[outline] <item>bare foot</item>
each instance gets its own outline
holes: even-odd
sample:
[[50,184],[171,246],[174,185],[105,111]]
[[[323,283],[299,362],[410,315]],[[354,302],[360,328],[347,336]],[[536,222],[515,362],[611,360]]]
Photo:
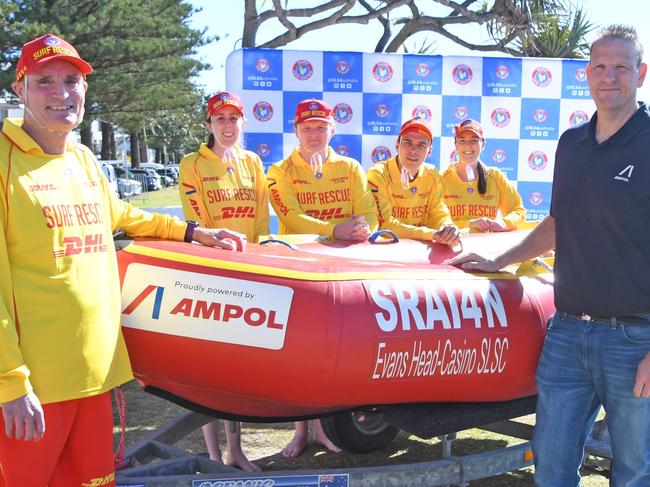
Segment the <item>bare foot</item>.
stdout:
[[243,453],[244,452],[238,451],[240,452],[228,453],[226,464],[240,469],[247,472],[260,472],[261,468],[250,461]]
[[322,445],[330,451],[336,453],[340,453],[341,449],[334,444],[329,438],[326,434],[321,423],[318,419],[314,421],[314,441],[317,443]]
[[296,433],[293,438],[290,442],[282,451],[282,455],[286,458],[294,458],[299,456],[303,452],[306,447],[307,443],[307,438],[306,434],[304,435]]

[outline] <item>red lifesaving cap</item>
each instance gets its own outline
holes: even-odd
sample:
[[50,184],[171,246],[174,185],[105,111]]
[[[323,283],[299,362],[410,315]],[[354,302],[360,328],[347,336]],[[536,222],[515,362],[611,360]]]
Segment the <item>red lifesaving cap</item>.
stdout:
[[482,126],[476,120],[470,119],[466,119],[458,123],[454,128],[454,138],[458,137],[460,133],[468,131],[473,133],[482,139],[484,138]]
[[332,109],[325,101],[312,98],[310,99],[306,99],[300,102],[297,107],[294,122],[296,124],[300,124],[308,121],[321,120],[319,121],[331,122],[333,119],[333,114]]
[[428,123],[424,118],[416,117],[405,122],[401,127],[399,134],[400,138],[404,134],[413,132],[418,133],[426,137],[430,140],[433,140],[432,131]]
[[93,72],[93,70],[89,63],[83,60],[75,48],[70,44],[59,37],[52,34],[46,34],[24,44],[22,48],[20,57],[17,64],[16,73],[16,81],[20,81],[26,74],[30,73],[40,66],[50,61],[58,59],[67,61],[75,65],[81,72],[85,76]]
[[208,116],[213,116],[220,110],[228,106],[235,108],[244,117],[244,109],[242,100],[235,94],[231,92],[223,91],[216,93],[209,98],[207,112]]

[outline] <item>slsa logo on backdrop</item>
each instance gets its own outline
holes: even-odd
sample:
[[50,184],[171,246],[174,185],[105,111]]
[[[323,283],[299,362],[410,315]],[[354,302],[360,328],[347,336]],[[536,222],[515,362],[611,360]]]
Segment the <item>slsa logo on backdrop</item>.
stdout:
[[283,347],[294,290],[288,287],[171,269],[165,269],[135,262],[128,267],[122,288],[122,325],[126,327],[199,339],[277,350]]

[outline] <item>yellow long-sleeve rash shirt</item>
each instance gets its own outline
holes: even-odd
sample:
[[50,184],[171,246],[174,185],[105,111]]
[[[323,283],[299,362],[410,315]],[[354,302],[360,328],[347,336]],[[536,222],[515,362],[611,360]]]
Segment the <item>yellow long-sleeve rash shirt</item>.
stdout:
[[335,226],[348,220],[354,215],[364,215],[372,232],[377,229],[377,217],[373,198],[369,190],[366,177],[360,164],[353,159],[338,155],[333,149],[328,148],[328,157],[324,164],[321,178],[316,178],[310,166],[303,158],[298,149],[294,149],[290,157],[271,166],[267,175],[270,200],[278,217],[280,233],[318,234],[332,237]]
[[508,230],[514,230],[525,221],[526,212],[520,196],[514,186],[510,183],[505,175],[499,169],[492,167],[487,167],[487,192],[483,195],[479,194],[478,187],[478,179],[468,183],[461,180],[453,164],[444,172],[442,177],[444,188],[444,199],[455,224],[460,228],[467,228],[471,220],[484,217],[492,219],[502,218]]
[[259,157],[252,152],[237,147],[233,148],[234,157],[233,171],[229,173],[227,164],[205,144],[201,144],[199,150],[184,157],[180,164],[179,191],[185,217],[191,220],[195,220],[205,227],[214,228],[225,228],[246,234],[248,241],[255,242],[259,236],[268,234],[269,218],[268,196],[263,166]]
[[121,309],[119,279],[112,233],[119,226],[132,235],[146,235],[183,240],[186,223],[165,215],[156,215],[136,209],[114,197],[92,153],[83,146],[69,143],[63,155],[47,155],[21,127],[22,121],[5,120],[0,139],[0,401],[7,402],[33,391],[44,404],[100,394],[132,378],[127,352],[119,325]]
[[453,225],[452,219],[443,201],[443,186],[441,178],[435,167],[428,164],[422,164],[415,179],[410,185],[408,190],[402,187],[400,170],[396,157],[386,161],[377,163],[367,171],[368,182],[375,200],[377,208],[380,228],[394,231],[399,237],[426,240],[432,240],[433,234],[441,227],[445,225]]

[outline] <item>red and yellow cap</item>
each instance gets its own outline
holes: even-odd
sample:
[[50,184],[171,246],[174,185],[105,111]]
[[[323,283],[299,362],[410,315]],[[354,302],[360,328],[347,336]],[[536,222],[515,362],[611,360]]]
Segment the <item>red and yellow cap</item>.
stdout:
[[430,140],[434,139],[433,138],[432,131],[430,125],[424,118],[416,117],[404,122],[400,129],[399,136],[400,137],[408,133],[418,133],[426,137]]
[[331,107],[327,103],[322,100],[312,98],[310,99],[306,99],[300,102],[297,107],[294,122],[296,124],[300,124],[308,121],[321,120],[319,121],[331,122],[333,119],[333,112]]
[[236,109],[244,117],[244,109],[242,100],[234,93],[226,91],[222,91],[216,93],[210,97],[208,101],[207,114],[208,116],[212,116],[225,107],[230,106]]
[[467,131],[471,132],[478,136],[480,139],[484,139],[483,130],[481,125],[478,121],[471,119],[466,119],[454,126],[454,138],[458,137],[460,133]]
[[16,81],[20,81],[25,75],[32,72],[45,63],[58,59],[67,61],[75,65],[81,72],[85,76],[93,72],[93,70],[89,63],[83,60],[75,48],[70,44],[56,35],[50,34],[46,34],[24,44],[17,64],[16,73]]

